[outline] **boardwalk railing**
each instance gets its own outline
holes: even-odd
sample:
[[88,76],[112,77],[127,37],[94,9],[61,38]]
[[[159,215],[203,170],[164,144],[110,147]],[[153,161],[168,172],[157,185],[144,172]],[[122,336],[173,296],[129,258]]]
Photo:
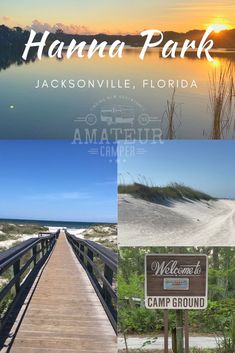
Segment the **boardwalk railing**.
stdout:
[[86,271],[95,290],[101,302],[112,325],[116,333],[117,331],[117,296],[116,285],[117,263],[117,254],[101,245],[91,241],[78,238],[71,234],[65,231],[67,238],[73,249],[76,256]]
[[56,237],[56,239],[57,239],[60,233],[60,229],[58,229],[57,232],[53,233],[49,232],[40,232],[38,233],[38,237],[47,237],[53,235],[57,236]]
[[7,320],[7,318],[11,308],[17,300],[20,295],[25,288],[33,278],[35,274],[41,267],[53,248],[57,238],[58,238],[59,232],[42,235],[38,238],[33,238],[23,242],[20,244],[4,252],[0,253],[0,331]]

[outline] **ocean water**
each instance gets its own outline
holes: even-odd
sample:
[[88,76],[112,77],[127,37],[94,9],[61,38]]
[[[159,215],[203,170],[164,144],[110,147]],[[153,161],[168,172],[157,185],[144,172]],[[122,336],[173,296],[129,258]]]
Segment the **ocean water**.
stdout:
[[[35,224],[52,228],[59,228],[78,229],[86,229],[93,225],[99,224],[96,222],[97,223],[89,222],[80,222],[58,221],[38,220],[29,220],[9,219],[0,219],[0,223],[4,222],[8,223],[17,224]],[[101,224],[103,223],[98,223]]]

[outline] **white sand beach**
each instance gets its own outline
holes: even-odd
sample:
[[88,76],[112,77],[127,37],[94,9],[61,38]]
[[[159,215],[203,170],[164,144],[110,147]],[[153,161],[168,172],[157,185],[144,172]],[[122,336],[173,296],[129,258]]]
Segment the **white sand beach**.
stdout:
[[[38,238],[38,233],[34,233],[36,234],[20,234],[15,237],[15,239],[10,239],[2,241],[0,241],[0,248],[6,250],[20,243],[32,238]],[[69,233],[70,233],[78,237],[83,239],[84,237],[82,233],[87,229],[67,229]],[[47,227],[49,228],[48,232],[52,232],[53,233],[55,232],[60,228],[56,227]]]
[[231,200],[223,199],[215,201],[193,201],[185,199],[184,201],[173,201],[169,200],[169,203],[163,205],[142,200],[129,195],[119,195],[119,227],[118,225],[119,243],[122,246],[199,246],[231,246],[235,246],[235,200]]
[[[94,241],[99,242],[107,241],[115,243],[117,242],[117,230],[115,230],[110,226],[97,225],[89,228],[67,228],[67,231],[71,234],[79,238],[84,239],[89,239]],[[9,239],[0,241],[0,251],[4,251],[18,244],[31,238],[37,238],[39,233],[29,234],[21,234],[19,233]],[[60,227],[44,226],[48,228],[47,232],[55,233]],[[5,234],[4,232],[0,231],[0,236]]]
[[[83,233],[84,233],[86,229],[84,228],[80,229],[74,228],[66,228],[67,231],[71,234],[75,235],[75,236],[80,238],[84,238],[82,234]],[[52,233],[56,232],[59,228],[60,227],[54,227],[48,226],[49,230],[49,232],[53,232]]]

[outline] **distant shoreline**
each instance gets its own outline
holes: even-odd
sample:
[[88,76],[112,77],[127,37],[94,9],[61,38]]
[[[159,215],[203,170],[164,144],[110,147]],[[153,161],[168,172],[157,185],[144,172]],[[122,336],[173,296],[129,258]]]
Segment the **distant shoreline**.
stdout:
[[58,221],[42,220],[14,219],[8,219],[0,218],[0,223],[7,223],[26,224],[37,224],[50,227],[56,227],[75,228],[89,228],[90,226],[99,224],[102,225],[111,224],[115,224],[117,223],[107,222],[85,222],[79,221],[81,222],[71,221]]

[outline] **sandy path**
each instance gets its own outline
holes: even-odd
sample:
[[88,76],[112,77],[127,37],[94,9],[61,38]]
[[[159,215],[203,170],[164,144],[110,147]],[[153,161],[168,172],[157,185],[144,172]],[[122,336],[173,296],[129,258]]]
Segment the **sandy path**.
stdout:
[[168,206],[151,203],[140,199],[136,199],[129,195],[119,195],[119,244],[122,246],[164,246],[168,245],[187,246],[206,246],[210,245],[217,246],[230,246],[235,245],[235,200],[222,200],[205,202],[194,202],[190,201],[180,202],[174,202]]
[[[207,337],[208,336],[194,336],[190,337],[189,342],[190,348],[201,348],[205,349],[207,348],[214,349],[218,347],[217,343],[220,338],[216,338],[211,336]],[[129,337],[127,340],[129,349],[141,349],[144,343],[151,340],[151,338],[147,337]],[[156,340],[146,346],[146,349],[150,350],[163,349],[164,347],[164,338],[160,335]],[[124,349],[125,347],[124,339],[120,337],[118,340],[118,345],[119,349]],[[169,339],[169,348],[171,348],[172,344],[171,337]]]

